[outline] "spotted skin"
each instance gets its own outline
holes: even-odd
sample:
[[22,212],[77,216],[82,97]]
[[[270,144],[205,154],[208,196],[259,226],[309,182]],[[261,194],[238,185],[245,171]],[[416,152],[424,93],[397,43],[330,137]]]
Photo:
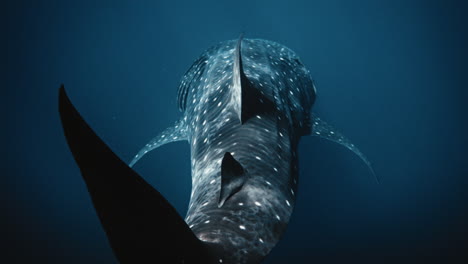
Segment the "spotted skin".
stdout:
[[134,164],[148,152],[166,143],[187,139],[191,148],[192,192],[188,211],[184,221],[162,195],[118,158],[87,124],[68,99],[63,86],[59,89],[59,109],[65,136],[86,183],[94,205],[116,256],[121,263],[158,262],[162,256],[169,257],[173,263],[259,263],[271,250],[282,236],[289,221],[296,200],[298,177],[298,165],[297,148],[301,136],[312,134],[342,144],[358,155],[371,167],[364,155],[348,140],[322,120],[310,114],[316,91],[308,71],[293,52],[279,44],[263,39],[240,40],[223,42],[205,51],[183,77],[178,96],[179,106],[184,114],[178,122],[151,140],[135,157],[130,166]]
[[[253,117],[241,124],[236,104],[241,96],[233,76],[236,41],[225,42],[205,51],[184,76],[179,91],[179,105],[186,121],[188,138],[191,147],[192,175],[192,192],[186,222],[200,240],[222,246],[224,253],[219,256],[223,263],[258,263],[268,254],[281,237],[291,216],[297,191],[298,162],[297,155],[297,146],[300,136],[310,131],[309,112],[315,96],[312,82],[308,72],[293,52],[286,47],[270,41],[244,39],[241,50],[244,72],[253,88],[261,93],[264,99],[273,102],[274,107],[271,111],[262,113]],[[218,203],[221,186],[221,161],[227,151],[246,169],[248,179],[240,191],[236,193],[219,208]],[[259,100],[258,104],[266,103]]]
[[[150,141],[133,159],[131,166],[150,151],[171,141],[188,140],[191,148],[192,188],[189,207],[185,220],[195,235],[212,249],[218,263],[259,263],[276,244],[285,230],[294,207],[297,192],[298,172],[297,146],[302,135],[311,135],[323,138],[343,145],[361,158],[375,176],[370,163],[360,150],[339,132],[310,111],[316,96],[316,90],[309,73],[294,52],[278,43],[259,39],[238,40],[226,41],[208,49],[197,59],[183,77],[178,92],[179,107],[184,114],[174,127],[170,127]],[[242,177],[246,177],[241,189],[228,196],[227,200],[220,203],[221,183],[221,166],[223,158],[228,151],[243,168]],[[248,88],[254,90],[246,90],[239,79],[241,70],[248,80]],[[242,102],[246,97],[244,91],[259,98],[247,98],[249,103]],[[248,115],[241,115],[243,110],[248,110]],[[239,66],[240,57],[243,70]]]
[[[316,89],[308,71],[293,51],[277,43],[259,39],[245,39],[238,41],[226,41],[210,48],[200,56],[183,76],[178,94],[179,107],[184,114],[174,127],[170,127],[149,142],[133,159],[131,166],[148,152],[163,144],[180,140],[188,140],[191,149],[192,187],[189,207],[185,220],[195,235],[209,247],[219,263],[259,263],[272,249],[285,231],[295,204],[298,180],[298,167],[297,146],[302,135],[313,135],[341,144],[359,156],[368,166],[373,174],[370,163],[358,148],[331,126],[310,111],[316,96]],[[228,151],[243,168],[242,177],[246,177],[243,186],[223,203],[219,203],[222,186],[221,167],[223,158]],[[243,92],[239,78],[239,66],[236,54],[240,54],[242,70],[248,80],[249,94],[259,98],[248,98],[249,104],[242,104]],[[245,116],[241,114],[242,107],[252,107]]]

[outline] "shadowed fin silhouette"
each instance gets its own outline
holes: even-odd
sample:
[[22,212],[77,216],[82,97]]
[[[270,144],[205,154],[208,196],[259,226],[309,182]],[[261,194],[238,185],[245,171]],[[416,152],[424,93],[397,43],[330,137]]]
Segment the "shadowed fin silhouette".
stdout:
[[119,158],[112,151],[94,132],[83,119],[71,103],[62,84],[59,90],[59,110],[65,136],[72,153],[79,167],[92,199],[93,204],[113,250],[120,263],[214,263],[212,249],[208,249],[209,245],[199,240],[176,211],[165,198]]

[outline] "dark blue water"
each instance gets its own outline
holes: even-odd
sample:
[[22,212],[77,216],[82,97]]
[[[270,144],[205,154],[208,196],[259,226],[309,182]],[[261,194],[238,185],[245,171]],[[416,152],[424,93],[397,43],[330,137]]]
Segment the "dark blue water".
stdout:
[[[297,52],[316,80],[318,95],[314,111],[350,138],[371,159],[382,183],[377,185],[363,163],[350,152],[339,146],[316,138],[303,138],[300,148],[300,183],[297,205],[286,234],[265,263],[351,263],[371,260],[377,263],[389,256],[404,256],[460,254],[463,247],[468,248],[468,175],[466,150],[468,146],[466,63],[467,56],[466,7],[459,1],[290,1],[111,1],[99,4],[94,1],[18,1],[5,5],[3,47],[6,64],[6,84],[2,85],[3,148],[2,155],[2,259],[9,263],[116,263],[78,170],[64,139],[57,109],[57,95],[59,84],[64,83],[73,102],[94,129],[124,161],[129,161],[142,145],[181,116],[176,107],[177,86],[182,75],[201,52],[217,42],[237,38],[242,31],[249,38],[264,38],[284,44]],[[181,142],[164,146],[149,154],[136,165],[136,170],[168,198],[181,214],[185,214],[190,191],[189,145]]]

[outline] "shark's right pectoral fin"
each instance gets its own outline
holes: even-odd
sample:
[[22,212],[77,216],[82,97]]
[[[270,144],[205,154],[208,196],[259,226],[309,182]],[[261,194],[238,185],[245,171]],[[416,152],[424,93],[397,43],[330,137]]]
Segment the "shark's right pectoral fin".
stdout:
[[364,154],[348,139],[342,134],[330,125],[314,114],[312,117],[312,136],[315,136],[326,139],[333,142],[337,143],[347,148],[357,155],[367,166],[374,177],[379,184],[380,180],[374,171],[371,164]]
[[59,94],[59,110],[65,136],[71,151],[78,165],[91,197],[98,216],[106,233],[111,246],[120,263],[211,263],[210,257],[205,244],[198,239],[177,212],[163,196],[113,153],[111,149],[101,140],[81,117],[69,100],[62,85]]

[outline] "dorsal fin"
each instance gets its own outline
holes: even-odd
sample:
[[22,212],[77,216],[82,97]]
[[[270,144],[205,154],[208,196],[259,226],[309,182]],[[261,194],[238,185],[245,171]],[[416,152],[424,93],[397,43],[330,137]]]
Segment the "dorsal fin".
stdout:
[[218,204],[218,207],[221,207],[231,196],[240,191],[247,179],[246,171],[238,161],[228,152],[226,152],[223,158],[221,165],[221,187]]
[[248,79],[244,72],[243,62],[242,57],[241,50],[242,46],[243,34],[241,34],[236,46],[234,54],[235,55],[233,69],[234,100],[236,100],[236,110],[238,113],[241,124],[243,124],[249,119],[253,116],[269,111],[274,109],[274,104],[257,90]]

